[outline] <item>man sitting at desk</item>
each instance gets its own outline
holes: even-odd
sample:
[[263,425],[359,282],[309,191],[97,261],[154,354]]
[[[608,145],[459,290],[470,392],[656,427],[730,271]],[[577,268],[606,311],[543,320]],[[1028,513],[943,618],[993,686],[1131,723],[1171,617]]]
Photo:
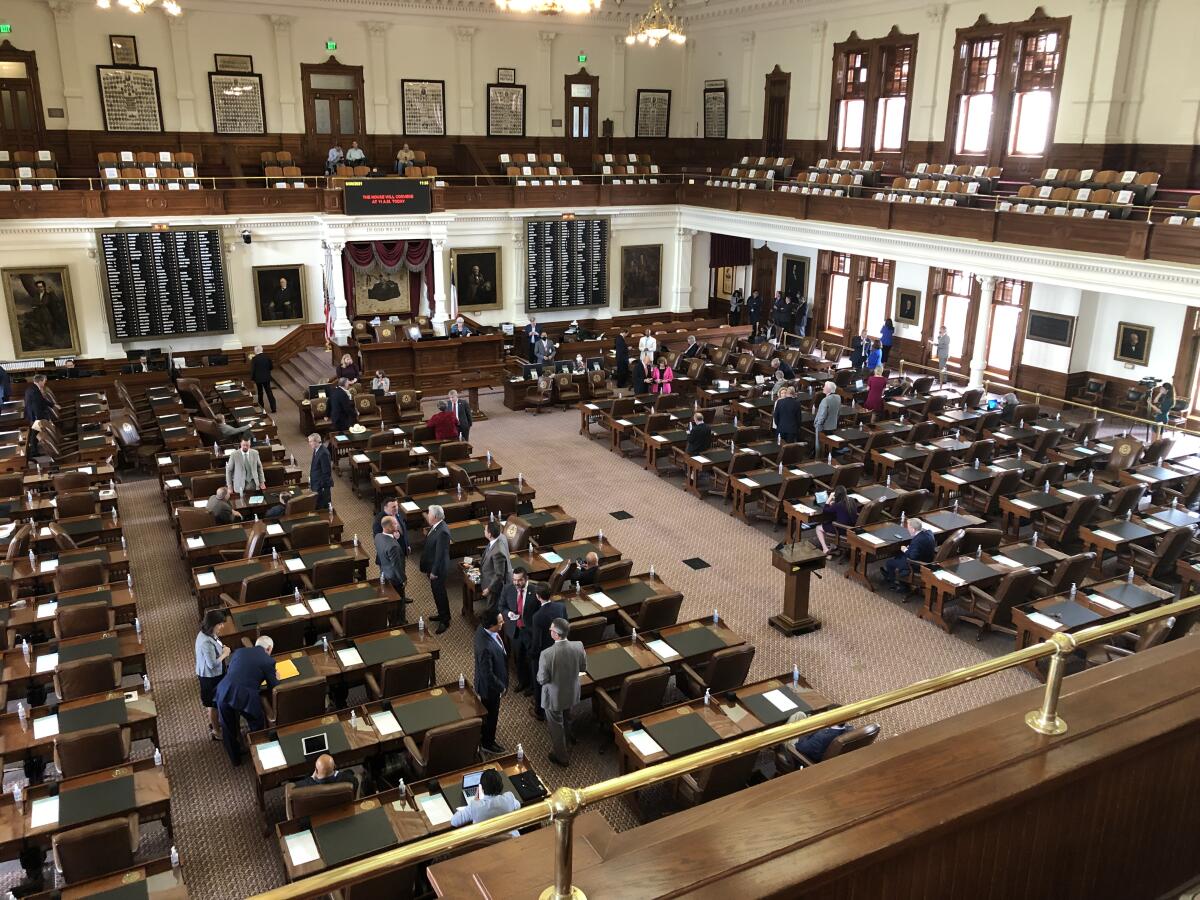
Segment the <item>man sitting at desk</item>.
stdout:
[[240,719],[244,717],[251,732],[265,728],[265,719],[261,704],[260,690],[264,680],[271,690],[279,683],[274,660],[270,657],[275,643],[269,636],[262,636],[257,639],[254,647],[237,649],[231,656],[227,672],[217,688],[216,698],[221,721],[223,743],[232,763],[236,766],[242,763],[240,725]]
[[240,438],[245,435],[249,435],[252,431],[252,425],[236,426],[232,425],[227,422],[224,414],[218,414],[215,421],[215,426],[221,440],[228,440],[235,437]]
[[[451,819],[451,825],[455,827],[479,823],[504,814],[518,810],[521,804],[513,794],[504,790],[502,777],[496,769],[488,769],[483,771],[474,795],[468,801],[467,805],[455,811]],[[518,830],[509,831],[510,837],[519,837]]]
[[448,333],[452,337],[464,337],[471,336],[473,333],[470,328],[466,324],[463,316],[458,316],[455,321],[451,326]]
[[295,782],[297,787],[306,787],[346,782],[355,786],[355,796],[357,796],[358,780],[352,771],[339,769],[332,755],[325,753],[318,756],[312,774]]
[[291,492],[283,491],[278,496],[277,502],[267,509],[264,514],[263,518],[267,520],[276,520],[286,514],[287,505],[292,497]]
[[687,438],[686,451],[689,456],[703,453],[710,448],[713,438],[712,430],[705,420],[703,413],[697,411],[693,415]]
[[434,439],[440,441],[456,441],[459,437],[459,427],[454,415],[450,410],[448,404],[444,399],[437,403],[438,412],[428,419],[426,424],[433,429]]
[[920,519],[914,517],[907,520],[907,528],[912,540],[901,555],[886,561],[883,568],[885,578],[892,589],[898,591],[907,591],[908,587],[899,583],[899,578],[907,578],[912,570],[911,562],[927,564],[933,561],[937,551],[937,545],[933,532],[925,529]]
[[210,497],[206,505],[206,509],[218,525],[225,525],[242,519],[242,515],[234,509],[229,501],[230,490],[226,485],[218,488],[212,497]]
[[583,560],[573,562],[566,574],[565,582],[577,582],[582,585],[595,585],[599,566],[599,557],[595,551],[587,553]]
[[701,346],[697,341],[695,335],[688,335],[686,347],[682,354],[682,358],[687,359],[698,357],[701,351]]

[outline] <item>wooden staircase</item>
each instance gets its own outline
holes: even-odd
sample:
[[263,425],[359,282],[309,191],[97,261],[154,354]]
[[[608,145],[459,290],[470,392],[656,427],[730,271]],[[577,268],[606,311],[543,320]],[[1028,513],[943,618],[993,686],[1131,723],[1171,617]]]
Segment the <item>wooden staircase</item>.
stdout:
[[307,398],[307,389],[311,384],[327,383],[333,376],[329,353],[322,347],[309,347],[294,355],[281,365],[274,369],[274,380],[279,390],[297,403]]

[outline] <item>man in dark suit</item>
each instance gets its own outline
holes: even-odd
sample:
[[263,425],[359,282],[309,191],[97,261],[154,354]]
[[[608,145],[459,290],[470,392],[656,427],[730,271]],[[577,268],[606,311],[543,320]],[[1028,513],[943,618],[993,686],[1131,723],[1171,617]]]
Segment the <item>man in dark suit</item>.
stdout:
[[123,374],[130,374],[147,373],[152,371],[147,356],[144,354],[139,357],[137,361],[130,364],[123,369]]
[[264,520],[276,520],[285,515],[288,501],[292,498],[292,494],[287,491],[283,491],[278,496],[276,503],[269,507],[263,515]]
[[270,356],[264,352],[263,348],[260,344],[253,349],[255,354],[252,358],[250,369],[251,378],[257,389],[257,398],[259,405],[266,409],[264,402],[264,393],[269,403],[271,412],[275,413],[277,409],[276,402],[272,390],[272,375],[273,363]]
[[501,697],[508,687],[508,672],[507,655],[499,634],[503,624],[503,618],[497,608],[491,607],[484,613],[474,638],[475,680],[475,691],[486,711],[481,734],[481,746],[484,751],[495,754],[505,753],[505,749],[496,740],[496,731]]
[[783,333],[788,330],[791,316],[791,311],[788,300],[781,292],[777,292],[772,304],[772,323],[776,331],[776,337],[781,338]]
[[334,429],[338,432],[346,432],[357,420],[357,415],[353,399],[348,388],[348,379],[340,378],[330,394],[328,411],[329,417]]
[[278,684],[274,660],[270,657],[275,643],[270,637],[262,636],[257,639],[254,647],[237,649],[231,656],[226,674],[217,687],[216,697],[221,723],[223,743],[232,763],[237,766],[242,762],[240,728],[240,719],[244,717],[251,732],[259,730],[266,726],[260,698],[261,685],[265,681],[271,689]]
[[682,354],[682,358],[687,359],[695,358],[700,355],[701,346],[697,341],[694,335],[689,335],[687,339],[687,345]]
[[[538,662],[542,652],[552,645],[553,640],[550,634],[550,626],[556,618],[567,618],[567,612],[564,602],[557,600],[541,603],[533,617],[532,630],[532,643],[530,652],[532,663],[531,680],[536,685]],[[534,701],[531,714],[540,721],[545,720],[541,693],[535,689],[533,693]]]
[[437,614],[430,619],[438,623],[435,634],[442,634],[448,629],[451,617],[445,581],[450,567],[449,547],[450,537],[448,529],[444,522],[444,511],[441,505],[430,505],[425,515],[425,519],[429,528],[423,548],[420,563],[420,571],[428,576],[435,603]]
[[395,497],[389,497],[383,504],[381,510],[375,518],[373,524],[373,534],[377,535],[383,530],[382,523],[385,518],[390,517],[395,518],[399,529],[400,542],[406,555],[410,549],[407,539],[407,530],[404,518],[399,516],[399,500]]
[[469,402],[460,398],[457,391],[452,389],[448,392],[449,410],[454,416],[458,430],[459,440],[468,441],[471,427],[473,423],[471,410]]
[[688,433],[686,451],[689,456],[702,454],[711,447],[713,439],[713,433],[711,428],[704,419],[703,413],[695,412]]
[[594,585],[599,568],[599,555],[594,552],[588,552],[582,561],[574,561],[567,570],[565,574],[564,582],[577,582],[581,585]]
[[757,336],[762,315],[763,299],[758,291],[753,291],[746,304],[748,315],[748,321],[751,327],[751,336]]
[[773,372],[782,372],[785,379],[790,380],[795,379],[795,370],[781,358],[777,357],[772,360],[771,364]]
[[513,572],[510,583],[506,585],[500,595],[498,606],[504,620],[504,630],[513,648],[514,661],[517,667],[517,692],[525,692],[530,688],[531,682],[530,664],[531,660],[530,651],[533,643],[532,620],[540,605],[540,600],[530,586],[527,571],[522,567],[516,567]]
[[898,579],[909,575],[912,570],[912,562],[927,564],[933,561],[937,551],[937,544],[933,532],[926,529],[920,520],[914,517],[907,520],[907,527],[911,540],[901,556],[891,558],[884,563],[883,573],[890,587],[898,591],[908,591],[907,586],[901,585]]
[[799,439],[800,429],[803,412],[803,407],[793,387],[787,387],[782,390],[780,396],[775,405],[773,415],[774,427],[783,443],[794,443]]
[[298,787],[304,787],[334,784],[343,782],[352,784],[355,788],[355,796],[357,796],[358,781],[351,770],[339,770],[332,755],[326,753],[318,756],[312,774],[294,783]]
[[629,383],[629,353],[625,330],[620,330],[614,341],[615,365],[616,386],[623,388]]
[[[396,517],[386,516],[381,521],[381,531],[374,536],[374,541],[381,578],[389,583],[397,592],[401,598],[405,597],[406,576],[405,565],[405,548],[400,544],[399,527]],[[401,611],[401,623],[407,622],[402,600]]]
[[[55,419],[55,411],[53,405],[45,394],[46,376],[38,373],[33,377],[24,394],[24,408],[26,420],[32,425],[40,421],[48,421]],[[31,428],[28,439],[27,456],[31,458],[38,454],[38,432],[36,428]]]
[[308,436],[308,441],[312,454],[310,468],[309,488],[317,495],[317,509],[328,509],[330,505],[333,482],[331,457],[329,449],[323,443],[319,434],[313,433]]

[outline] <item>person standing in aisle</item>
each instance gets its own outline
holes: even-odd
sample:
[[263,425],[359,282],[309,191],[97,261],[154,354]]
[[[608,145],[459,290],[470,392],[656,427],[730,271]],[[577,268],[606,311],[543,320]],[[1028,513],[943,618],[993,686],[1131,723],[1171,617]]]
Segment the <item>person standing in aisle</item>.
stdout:
[[[882,353],[882,363],[886,365],[889,359],[890,353],[894,338],[895,329],[891,318],[889,316],[885,321],[880,333],[880,345]],[[868,365],[868,370],[873,370],[874,366]]]
[[503,624],[503,618],[496,606],[491,606],[484,614],[474,637],[475,691],[486,711],[481,736],[481,746],[484,751],[494,754],[505,753],[505,748],[495,739],[501,698],[508,687],[508,667],[507,654],[499,634]]
[[939,384],[944,384],[950,356],[950,346],[951,340],[945,325],[940,326],[938,335],[936,341],[936,357],[938,362],[939,376]]
[[449,549],[450,537],[448,529],[444,522],[444,511],[441,505],[430,505],[425,515],[426,521],[429,528],[423,548],[420,563],[420,571],[428,576],[436,608],[436,615],[430,618],[438,624],[434,634],[441,634],[448,630],[451,616],[445,581],[450,567]]
[[310,466],[309,488],[317,495],[317,508],[323,510],[330,507],[333,482],[331,457],[328,447],[324,445],[319,434],[313,433],[308,436],[308,441],[312,454]]
[[268,407],[264,403],[264,394],[269,403],[270,413],[277,413],[276,401],[272,391],[272,375],[273,363],[270,356],[265,353],[262,346],[258,345],[254,349],[254,355],[251,361],[251,378],[257,389],[257,402],[264,410]]

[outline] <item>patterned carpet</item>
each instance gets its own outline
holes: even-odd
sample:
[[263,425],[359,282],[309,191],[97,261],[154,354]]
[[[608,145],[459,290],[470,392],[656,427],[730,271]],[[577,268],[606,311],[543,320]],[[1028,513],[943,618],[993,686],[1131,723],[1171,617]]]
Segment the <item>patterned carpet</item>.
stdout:
[[[950,636],[916,618],[913,604],[902,606],[894,596],[873,594],[843,577],[839,563],[814,585],[813,610],[825,626],[816,633],[789,639],[769,628],[767,618],[779,610],[783,577],[770,565],[769,551],[782,533],[736,521],[716,501],[701,501],[683,492],[678,478],[660,478],[609,452],[606,445],[577,435],[578,415],[574,410],[537,416],[507,411],[495,393],[481,400],[490,419],[476,424],[471,435],[476,454],[490,449],[510,476],[520,470],[537,490],[537,505],[560,504],[579,521],[577,535],[604,533],[641,573],[653,565],[662,580],[684,593],[683,618],[710,614],[715,607],[757,649],[751,680],[787,671],[795,664],[814,686],[839,702],[859,699],[1011,650],[1011,639],[996,635],[976,644],[974,627]],[[196,610],[155,479],[129,479],[121,488],[121,512],[130,547],[139,608],[148,636],[148,664],[159,709],[159,727],[173,795],[173,819],[189,892],[197,898],[243,897],[283,883],[284,875],[275,839],[262,840],[250,766],[232,769],[218,744],[208,741],[193,668]],[[566,771],[548,763],[549,739],[545,726],[528,717],[526,699],[504,698],[498,739],[511,750],[519,741],[549,786],[588,784],[616,774],[615,753],[601,753],[589,715],[581,715],[582,736]],[[1024,690],[1035,683],[1024,671],[1011,671],[879,715],[884,738]],[[454,622],[444,638],[438,674],[442,680],[473,671],[470,629],[458,616],[457,583],[450,590]],[[334,488],[334,505],[346,524],[345,534],[370,538],[372,510],[341,478]],[[279,436],[306,469],[308,456],[295,407],[280,395]],[[408,593],[417,600],[415,613],[433,614],[432,597],[412,557]],[[636,825],[633,807],[616,801],[603,811],[618,830]],[[165,839],[154,825],[147,829],[141,850],[165,851]],[[659,793],[642,799],[652,815],[669,812]],[[272,823],[283,817],[280,791],[267,804]],[[682,561],[701,557],[710,566],[696,571]],[[620,509],[633,515],[621,521],[609,515]]]

